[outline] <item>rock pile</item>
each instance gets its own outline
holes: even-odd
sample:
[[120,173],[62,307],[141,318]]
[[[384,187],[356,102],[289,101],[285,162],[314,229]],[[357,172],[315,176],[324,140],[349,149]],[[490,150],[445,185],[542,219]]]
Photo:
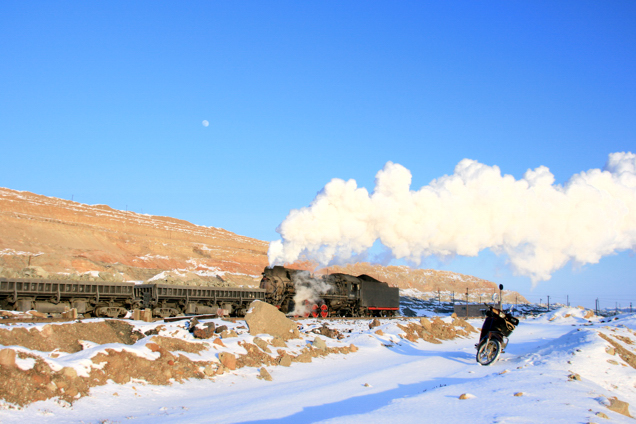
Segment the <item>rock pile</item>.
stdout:
[[431,343],[440,344],[442,340],[449,340],[458,337],[469,337],[471,332],[472,334],[478,331],[469,323],[453,314],[453,321],[447,324],[438,317],[436,317],[431,321],[425,317],[420,318],[420,324],[412,322],[406,325],[398,324],[398,327],[406,333],[399,335],[403,338],[412,342],[416,342],[419,338]]
[[[102,320],[83,323],[38,325],[30,328],[0,325],[0,355],[0,399],[13,404],[23,406],[32,402],[56,397],[70,403],[88,394],[91,387],[105,385],[109,380],[122,385],[134,379],[157,385],[166,385],[191,379],[213,379],[219,375],[246,367],[258,370],[258,377],[266,381],[276,377],[270,367],[282,366],[288,367],[296,363],[310,363],[314,359],[333,354],[347,354],[359,350],[354,344],[343,342],[347,330],[338,331],[323,323],[298,324],[267,303],[255,301],[244,322],[217,320],[199,323],[195,320],[166,323],[144,323],[136,320],[137,326],[121,320]],[[446,323],[438,318],[431,320],[423,318],[419,321],[403,320],[396,325],[404,332],[403,338],[412,341],[420,339],[436,343],[477,331],[462,319],[455,318],[452,323]],[[75,363],[74,368],[57,365],[63,355],[64,364]],[[80,361],[74,361],[74,354],[79,352]],[[385,325],[379,319],[375,324]],[[382,331],[374,327],[376,334]]]

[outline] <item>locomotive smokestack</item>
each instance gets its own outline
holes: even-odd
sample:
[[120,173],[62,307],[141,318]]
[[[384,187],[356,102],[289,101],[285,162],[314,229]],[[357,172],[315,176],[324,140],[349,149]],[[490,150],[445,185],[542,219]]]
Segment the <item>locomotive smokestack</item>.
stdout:
[[582,264],[596,263],[604,256],[636,247],[636,154],[624,153],[611,153],[604,169],[594,169],[576,174],[563,186],[554,184],[554,175],[544,166],[527,171],[519,181],[510,175],[502,175],[498,167],[485,165],[466,158],[456,166],[454,174],[443,176],[416,191],[411,190],[411,172],[401,165],[388,162],[376,176],[376,187],[371,195],[365,188],[359,188],[354,180],[332,179],[307,208],[292,210],[277,229],[282,238],[270,244],[268,255],[270,264],[290,263],[302,257],[326,265],[333,262],[347,262],[368,250],[378,240],[389,249],[393,257],[419,264],[422,258],[431,255],[443,257],[454,255],[475,256],[484,249],[507,255],[513,271],[530,277],[535,282],[549,279],[552,273],[571,260]]

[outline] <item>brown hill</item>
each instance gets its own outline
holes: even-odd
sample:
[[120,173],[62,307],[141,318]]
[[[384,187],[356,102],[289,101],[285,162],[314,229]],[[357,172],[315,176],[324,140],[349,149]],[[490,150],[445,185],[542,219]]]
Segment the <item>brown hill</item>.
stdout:
[[[177,219],[116,210],[104,205],[87,205],[76,202],[24,192],[0,188],[0,276],[41,276],[90,279],[143,280],[157,278],[176,283],[257,285],[264,267],[268,265],[267,256],[268,242],[241,236],[219,228],[199,226]],[[359,263],[342,267],[333,267],[318,272],[343,272],[355,275],[367,274],[401,288],[412,288],[424,292],[438,291],[464,293],[468,287],[472,294],[491,293],[496,284],[478,278],[445,271],[419,270],[401,266],[383,266]],[[316,266],[308,263],[296,263],[293,267],[312,270]]]
[[92,206],[66,200],[0,188],[0,265],[7,270],[20,270],[27,266],[40,267],[49,273],[68,273],[105,272],[119,274],[126,280],[146,280],[164,271],[179,270],[184,278],[196,279],[195,275],[184,275],[189,272],[202,274],[206,278],[221,279],[241,284],[251,283],[259,277],[266,264],[268,243],[239,235],[218,228],[198,226],[178,219],[119,211],[103,205]]

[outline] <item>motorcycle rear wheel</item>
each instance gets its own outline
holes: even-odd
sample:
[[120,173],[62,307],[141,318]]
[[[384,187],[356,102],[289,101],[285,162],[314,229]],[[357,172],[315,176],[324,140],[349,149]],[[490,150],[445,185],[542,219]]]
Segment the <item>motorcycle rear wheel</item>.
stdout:
[[498,358],[501,352],[501,346],[500,342],[496,339],[489,339],[480,344],[476,356],[476,361],[480,364],[484,366],[488,366],[495,362]]

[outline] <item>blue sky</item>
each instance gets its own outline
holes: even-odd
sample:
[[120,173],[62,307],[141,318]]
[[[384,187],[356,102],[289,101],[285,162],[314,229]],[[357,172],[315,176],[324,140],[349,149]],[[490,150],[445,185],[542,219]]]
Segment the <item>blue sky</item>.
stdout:
[[[562,184],[575,173],[603,166],[610,152],[636,151],[636,4],[630,1],[504,2],[257,1],[155,2],[71,2],[9,1],[0,3],[0,141],[3,151],[1,186],[93,204],[179,218],[265,240],[278,239],[275,230],[291,209],[306,206],[331,178],[352,179],[372,191],[375,174],[390,160],[411,170],[414,190],[452,171],[461,158],[474,159],[520,178],[526,170],[545,164]],[[501,282],[534,298],[567,295],[636,303],[634,284],[636,258],[627,252],[581,268],[566,267],[532,291],[529,279],[510,275],[504,259],[486,252],[478,257],[441,263],[433,258],[423,265],[453,270]]]

